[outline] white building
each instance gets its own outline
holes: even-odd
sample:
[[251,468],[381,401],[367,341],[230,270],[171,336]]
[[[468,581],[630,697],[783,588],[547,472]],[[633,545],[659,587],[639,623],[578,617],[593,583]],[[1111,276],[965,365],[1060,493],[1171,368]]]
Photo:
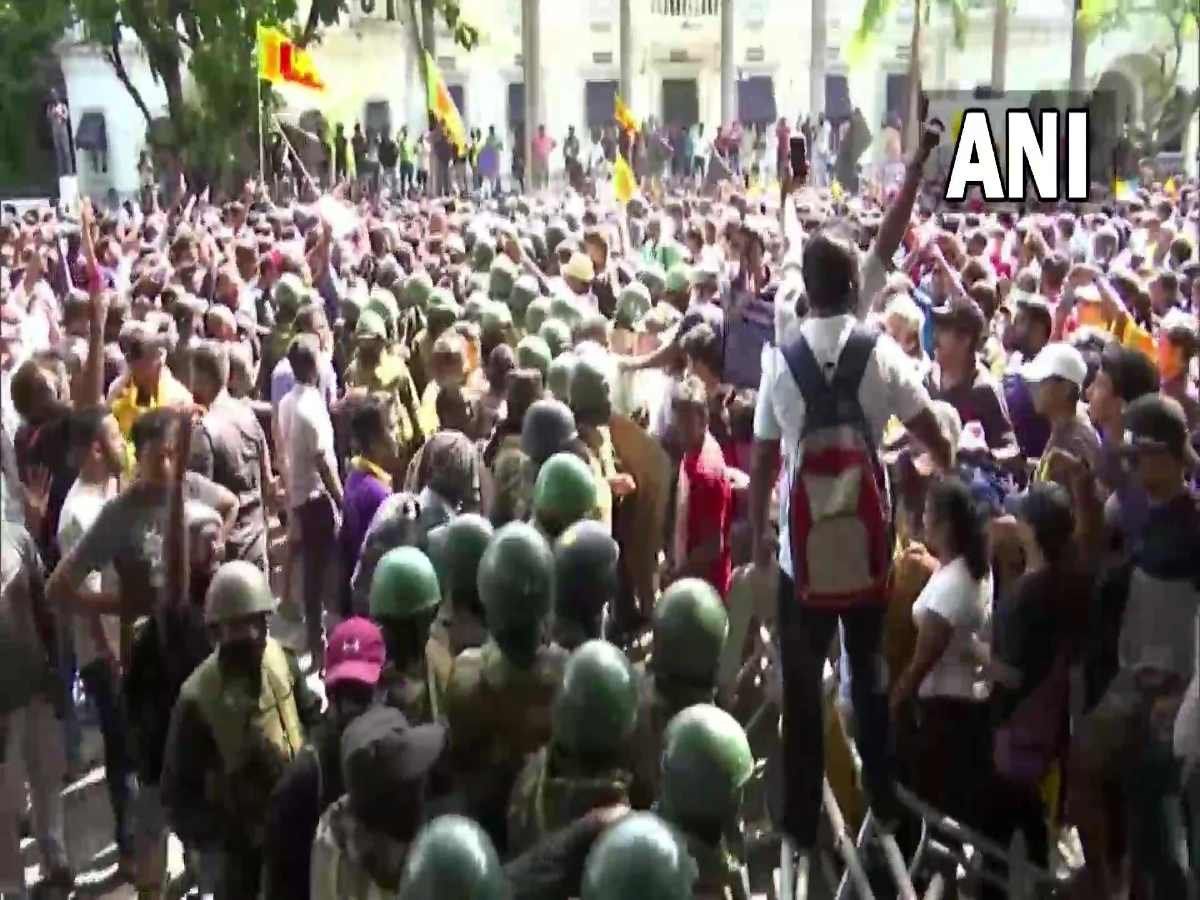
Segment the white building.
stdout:
[[[285,94],[291,116],[317,108],[332,122],[363,122],[367,129],[424,126],[424,93],[414,54],[410,22],[386,20],[383,2],[348,0],[351,11],[311,52],[329,89],[322,95]],[[637,115],[704,123],[710,131],[719,123],[721,110],[721,0],[632,0],[632,84],[627,101]],[[619,0],[542,0],[540,14],[542,106],[546,128],[560,139],[571,124],[580,132],[611,121],[612,99],[620,79]],[[733,62],[742,120],[786,116],[791,122],[811,111],[811,0],[733,0]],[[485,30],[483,45],[469,53],[456,46],[440,26],[436,57],[469,128],[495,126],[511,148],[514,125],[524,119],[521,0],[464,1],[465,14]],[[80,152],[80,188],[95,197],[114,187],[122,196],[137,189],[136,163],[144,141],[144,119],[103,56],[71,35],[59,47],[75,130],[91,114],[86,131],[95,132],[99,113],[107,135],[107,170]],[[911,33],[912,3],[903,4],[865,59],[850,67],[844,52],[859,18],[859,4],[818,1],[828,6],[825,86],[817,95],[832,115],[848,113],[853,103],[875,128],[889,112],[904,114]],[[1069,78],[1072,0],[1017,0],[1009,19],[1006,87],[1010,90],[1063,89]],[[982,0],[971,8],[964,48],[954,47],[951,25],[936,12],[922,39],[923,86],[929,90],[969,90],[990,83],[994,3]],[[1090,89],[1103,79],[1137,110],[1141,104],[1141,72],[1154,48],[1170,44],[1161,19],[1147,17],[1144,26],[1102,36],[1087,47],[1086,82]],[[165,114],[165,97],[135,43],[124,50],[125,67],[154,115]],[[1180,83],[1195,86],[1198,78],[1196,54],[1188,52],[1180,72]],[[1180,150],[1194,168],[1197,128],[1194,121]]]

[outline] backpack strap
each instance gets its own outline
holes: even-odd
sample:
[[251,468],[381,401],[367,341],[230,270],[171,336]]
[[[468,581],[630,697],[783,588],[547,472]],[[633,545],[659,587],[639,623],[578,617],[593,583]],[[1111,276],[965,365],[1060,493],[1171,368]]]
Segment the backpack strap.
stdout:
[[826,377],[803,334],[798,334],[795,340],[781,347],[781,353],[805,401],[805,418],[804,433],[841,424],[851,424],[859,429],[868,446],[875,450],[875,443],[858,397],[858,391],[868,363],[877,341],[876,333],[864,327],[855,325],[841,350],[832,381]]

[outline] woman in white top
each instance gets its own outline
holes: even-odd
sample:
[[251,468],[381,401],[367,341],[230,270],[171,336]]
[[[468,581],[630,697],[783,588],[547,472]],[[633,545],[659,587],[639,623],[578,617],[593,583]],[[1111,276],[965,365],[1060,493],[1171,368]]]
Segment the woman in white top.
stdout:
[[975,647],[988,622],[992,600],[992,585],[984,520],[968,487],[959,478],[949,477],[930,486],[923,520],[926,542],[940,564],[912,607],[918,637],[912,658],[893,686],[891,697],[893,718],[904,716],[911,724],[910,783],[917,793],[940,810],[966,823],[979,823],[979,792],[987,789],[991,768],[991,739],[987,705],[975,690],[979,660]]

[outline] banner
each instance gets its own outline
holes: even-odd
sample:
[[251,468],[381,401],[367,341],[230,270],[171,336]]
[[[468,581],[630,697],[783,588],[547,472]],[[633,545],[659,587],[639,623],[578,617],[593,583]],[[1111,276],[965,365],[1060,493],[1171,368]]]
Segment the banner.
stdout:
[[445,128],[448,136],[460,154],[465,153],[467,142],[467,135],[459,112],[433,57],[426,51],[425,57],[427,88],[427,108]]
[[316,71],[309,53],[298,47],[279,29],[259,24],[257,28],[259,78],[275,84],[283,83],[295,85],[318,91],[325,91],[325,84]]

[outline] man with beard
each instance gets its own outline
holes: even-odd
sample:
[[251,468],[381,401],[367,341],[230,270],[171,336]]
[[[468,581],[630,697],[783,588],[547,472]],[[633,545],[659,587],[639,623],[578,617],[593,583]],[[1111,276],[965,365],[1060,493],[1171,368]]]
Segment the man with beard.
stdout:
[[185,681],[172,714],[162,771],[162,799],[169,823],[188,848],[198,851],[200,892],[222,897],[252,897],[258,893],[269,796],[304,743],[305,724],[315,724],[321,703],[307,688],[294,659],[268,634],[267,619],[277,606],[264,572],[241,559],[223,564],[214,576],[205,599],[205,620],[215,635],[217,647]]

